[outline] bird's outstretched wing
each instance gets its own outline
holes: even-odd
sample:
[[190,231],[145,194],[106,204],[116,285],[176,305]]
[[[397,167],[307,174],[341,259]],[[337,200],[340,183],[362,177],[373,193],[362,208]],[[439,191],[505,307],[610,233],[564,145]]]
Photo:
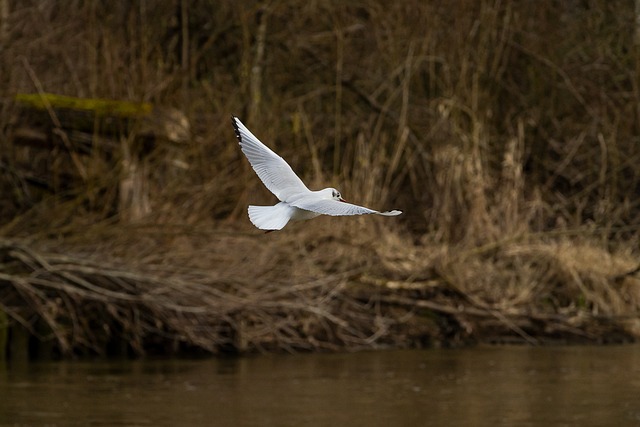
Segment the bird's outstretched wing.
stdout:
[[357,215],[376,214],[386,216],[395,216],[400,215],[403,211],[395,210],[386,212],[382,212],[345,202],[329,199],[316,199],[304,198],[291,203],[294,206],[306,210],[321,214],[333,216],[346,216]]
[[267,188],[281,201],[286,201],[293,195],[297,195],[305,192],[309,192],[309,190],[284,159],[278,155],[265,145],[249,131],[247,127],[236,117],[232,116],[233,125],[242,151],[246,156],[255,172]]

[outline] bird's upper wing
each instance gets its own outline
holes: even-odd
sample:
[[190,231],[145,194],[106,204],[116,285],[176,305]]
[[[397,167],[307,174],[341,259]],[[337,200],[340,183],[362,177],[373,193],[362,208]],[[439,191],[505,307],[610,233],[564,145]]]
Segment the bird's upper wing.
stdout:
[[393,216],[400,215],[403,211],[395,210],[386,212],[382,212],[345,202],[329,199],[317,199],[309,197],[305,197],[290,204],[299,208],[321,214],[333,216],[346,216],[355,215],[376,214],[386,216]]
[[293,195],[310,191],[285,160],[270,149],[251,133],[247,128],[237,117],[233,116],[232,120],[241,149],[249,161],[252,167],[267,188],[281,201],[285,201]]

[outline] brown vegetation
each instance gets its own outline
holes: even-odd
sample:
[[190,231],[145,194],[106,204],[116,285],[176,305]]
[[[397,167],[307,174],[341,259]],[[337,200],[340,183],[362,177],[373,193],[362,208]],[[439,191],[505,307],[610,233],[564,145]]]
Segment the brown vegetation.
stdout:
[[[632,1],[551,2],[481,1],[366,1],[357,3],[288,1],[254,2],[104,2],[72,0],[62,8],[56,1],[35,0],[10,4],[0,26],[0,81],[5,90],[0,111],[0,237],[0,309],[12,326],[20,324],[64,354],[104,352],[121,340],[137,353],[196,347],[215,352],[228,350],[325,349],[456,344],[483,341],[544,343],[555,339],[600,342],[632,340],[640,336],[639,221],[640,47],[635,43]],[[180,109],[192,122],[189,142],[149,152],[150,213],[134,223],[113,206],[123,169],[94,151],[79,155],[72,144],[45,153],[18,145],[13,137],[17,94],[48,92],[68,96],[141,102]],[[351,201],[376,208],[400,208],[406,213],[398,218],[321,218],[264,236],[246,220],[246,204],[274,202],[237,149],[229,116],[238,115],[261,139],[281,154],[311,187],[336,186]],[[73,166],[90,172],[58,186],[45,181]],[[52,134],[64,139],[70,130],[59,128]],[[135,130],[121,137],[135,139]]]

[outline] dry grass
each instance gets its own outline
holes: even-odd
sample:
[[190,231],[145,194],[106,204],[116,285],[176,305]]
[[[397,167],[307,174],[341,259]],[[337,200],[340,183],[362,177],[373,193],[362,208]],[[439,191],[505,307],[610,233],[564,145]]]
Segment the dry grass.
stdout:
[[[134,353],[142,354],[150,350],[164,353],[196,348],[210,351],[323,350],[340,348],[370,346],[386,323],[392,323],[392,319],[381,318],[375,325],[369,324],[370,317],[366,305],[341,294],[347,280],[354,275],[354,270],[330,274],[314,280],[306,278],[291,286],[283,280],[256,280],[259,276],[241,275],[237,265],[222,269],[170,268],[152,263],[132,265],[93,259],[88,255],[72,256],[34,251],[20,244],[4,241],[0,250],[5,261],[0,280],[10,286],[3,291],[2,309],[41,340],[55,340],[61,354],[108,353],[113,346],[128,345]],[[39,318],[45,326],[34,324],[33,318]],[[350,310],[339,310],[336,306],[348,306]]]
[[[5,236],[0,283],[11,284],[0,301],[13,318],[28,326],[43,318],[65,352],[82,345],[96,352],[115,330],[130,332],[132,346],[141,351],[155,328],[173,339],[210,350],[228,345],[229,329],[242,336],[237,348],[318,348],[500,340],[511,337],[531,342],[570,337],[594,341],[638,337],[639,282],[632,273],[638,265],[638,176],[640,106],[638,46],[633,45],[633,2],[603,1],[546,5],[508,1],[457,2],[363,2],[345,5],[302,1],[153,3],[72,1],[62,14],[56,1],[34,0],[14,6],[1,35],[0,78],[7,95],[40,90],[68,95],[141,101],[181,108],[191,120],[194,136],[184,147],[152,155],[152,213],[139,225],[118,222],[112,205],[121,171],[86,157],[86,167],[100,164],[103,171],[81,182],[38,189],[19,161],[65,171],[65,152],[52,156],[13,146],[9,130],[14,107],[8,96],[0,106],[0,189],[1,235]],[[239,116],[313,187],[334,185],[352,202],[406,211],[399,221],[320,219],[263,237],[247,225],[245,205],[272,201],[237,149],[229,119],[231,113]],[[65,319],[82,319],[82,302],[92,301],[109,320],[106,334],[97,339],[79,321],[64,327]],[[83,288],[82,282],[128,295],[106,299]],[[175,307],[149,297],[155,287],[173,294]],[[131,274],[137,291],[117,290],[121,274]],[[203,316],[181,316],[181,310],[198,309]],[[25,312],[14,301],[34,302]],[[197,300],[200,291],[212,304]],[[41,285],[41,275],[54,286]]]

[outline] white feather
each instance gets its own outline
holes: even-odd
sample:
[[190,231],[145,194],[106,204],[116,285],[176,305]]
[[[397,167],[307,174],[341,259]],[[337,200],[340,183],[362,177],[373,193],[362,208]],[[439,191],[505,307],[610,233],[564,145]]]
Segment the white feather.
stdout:
[[264,230],[280,230],[287,224],[293,215],[295,208],[283,202],[281,202],[273,206],[258,206],[250,205],[248,208],[248,213],[250,221],[258,228]]
[[292,203],[293,206],[320,214],[335,216],[346,216],[372,214],[376,214],[386,216],[394,216],[399,215],[403,212],[395,210],[388,212],[381,212],[354,204],[331,199],[321,199],[303,198]]
[[285,160],[270,149],[251,133],[238,118],[233,117],[233,123],[239,143],[243,152],[249,161],[252,167],[265,186],[281,201],[286,201],[292,197],[301,193],[310,191],[296,174]]

